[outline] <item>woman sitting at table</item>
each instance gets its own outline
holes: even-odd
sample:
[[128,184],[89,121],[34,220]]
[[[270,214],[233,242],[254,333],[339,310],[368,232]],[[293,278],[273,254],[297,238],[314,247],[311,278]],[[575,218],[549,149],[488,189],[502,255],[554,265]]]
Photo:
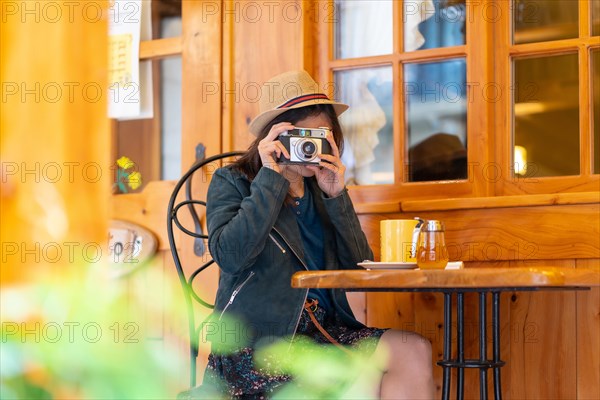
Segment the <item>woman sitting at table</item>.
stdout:
[[[339,290],[307,290],[290,288],[292,274],[302,270],[358,268],[357,263],[373,257],[344,184],[344,166],[340,159],[343,140],[338,115],[347,109],[346,105],[331,100],[319,92],[317,83],[304,71],[293,71],[274,77],[264,85],[260,102],[260,114],[249,124],[250,131],[256,136],[247,153],[233,164],[217,170],[212,178],[207,197],[207,218],[210,250],[221,271],[213,318],[224,325],[230,316],[250,327],[243,332],[239,344],[228,342],[229,350],[225,353],[215,347],[218,334],[213,336],[213,350],[210,354],[204,382],[220,382],[227,395],[234,398],[266,398],[284,383],[294,379],[290,376],[273,374],[258,369],[253,362],[254,349],[280,338],[305,335],[322,344],[337,342],[341,345],[374,356],[382,352],[388,352],[387,365],[381,370],[381,381],[374,390],[374,395],[380,398],[407,399],[432,398],[434,393],[430,342],[415,333],[366,327],[355,319],[344,292]],[[278,138],[295,127],[328,129],[324,140],[331,148],[330,154],[319,154],[321,161],[312,165],[285,162],[298,155]],[[233,328],[222,327],[224,333]]]

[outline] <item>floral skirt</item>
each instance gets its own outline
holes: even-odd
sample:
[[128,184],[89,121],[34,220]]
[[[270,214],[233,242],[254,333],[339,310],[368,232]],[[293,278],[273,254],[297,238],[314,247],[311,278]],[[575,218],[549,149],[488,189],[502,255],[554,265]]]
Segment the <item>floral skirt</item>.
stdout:
[[[203,383],[219,389],[225,396],[232,399],[257,400],[268,399],[282,384],[292,381],[292,377],[282,372],[278,366],[278,360],[272,359],[262,359],[260,368],[254,363],[255,354],[253,348],[242,348],[237,351],[223,355],[213,353],[209,355],[208,362],[205,372]],[[318,307],[313,313],[320,325],[339,343],[359,352],[363,355],[369,355],[373,353],[381,337],[386,329],[371,328],[367,327],[358,329],[345,326],[336,319],[332,320],[327,318],[327,312],[322,308]],[[299,323],[296,337],[307,337],[317,344],[332,345],[329,341],[317,328],[310,318],[306,310],[303,310]],[[323,350],[341,351],[331,346],[326,346]],[[261,357],[272,357],[267,355]]]

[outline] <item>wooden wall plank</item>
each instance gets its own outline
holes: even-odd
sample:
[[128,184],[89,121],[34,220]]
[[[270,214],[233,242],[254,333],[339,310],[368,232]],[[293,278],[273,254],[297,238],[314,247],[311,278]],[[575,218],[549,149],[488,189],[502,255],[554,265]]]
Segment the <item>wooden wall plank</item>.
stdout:
[[[511,317],[510,306],[513,296],[511,293],[502,293],[500,297],[500,332],[501,360],[505,361],[505,365],[501,370],[501,383],[502,393],[505,393],[507,398],[510,399],[509,393],[513,383],[511,377],[512,366],[510,360],[511,346],[512,340],[510,332],[511,332],[513,322]],[[492,394],[493,386],[489,386],[490,393]]]
[[[304,65],[304,21],[311,15],[303,15],[302,1],[293,0],[282,3],[267,1],[248,2],[236,1],[225,1],[228,12],[224,17],[226,24],[233,24],[231,38],[231,42],[224,45],[232,48],[231,64],[223,67],[232,68],[231,80],[223,82],[224,102],[230,115],[232,123],[228,132],[223,132],[224,136],[231,137],[232,150],[245,150],[253,139],[247,128],[248,124],[258,113],[261,94],[260,87],[268,78],[293,69],[302,69]],[[259,45],[260,52],[256,52]]]
[[[515,292],[511,298],[511,343],[510,347],[511,381],[510,396],[515,399],[530,398],[556,398],[567,399],[576,398],[576,294],[572,292],[541,292]],[[552,264],[563,267],[575,267],[575,260],[554,260]],[[540,261],[532,264],[547,265],[547,261]],[[523,266],[523,263],[514,262],[512,266]],[[527,262],[528,267],[533,263]]]
[[219,89],[222,81],[222,38],[221,3],[216,1],[183,1],[182,6],[182,140],[182,171],[186,171],[195,161],[195,149],[198,143],[203,143],[206,147],[206,155],[213,155],[222,152],[221,117],[221,93]]
[[[182,60],[182,172],[187,171],[196,161],[196,150],[199,143],[204,144],[206,157],[223,152],[223,95],[222,91],[224,46],[223,39],[223,1],[183,1],[182,6],[183,29]],[[208,259],[208,255],[198,256],[194,254],[194,239],[182,233],[180,255],[184,270],[188,275]],[[218,279],[217,268],[210,268],[199,276],[197,292],[211,304],[214,300]],[[209,179],[201,178],[194,180],[193,197],[197,199],[206,199]],[[197,383],[201,382],[201,378],[206,360],[205,354],[197,364]],[[205,210],[198,208],[199,216],[203,221]],[[183,218],[187,226],[191,226],[189,215]]]
[[[600,398],[600,288],[595,287],[588,291],[584,291],[576,293],[577,311],[577,398],[580,399],[596,399]],[[600,268],[598,260],[577,260],[576,268]]]
[[410,293],[373,293],[371,292],[367,294],[367,325],[385,328],[403,329],[405,330],[414,325],[414,294]]

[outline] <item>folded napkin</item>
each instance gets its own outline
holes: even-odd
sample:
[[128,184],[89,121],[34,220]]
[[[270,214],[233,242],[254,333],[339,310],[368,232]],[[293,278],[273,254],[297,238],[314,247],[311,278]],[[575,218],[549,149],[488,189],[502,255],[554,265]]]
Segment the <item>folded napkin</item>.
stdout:
[[445,270],[462,269],[464,268],[464,265],[462,261],[458,261],[456,262],[448,262],[447,266],[446,264]]

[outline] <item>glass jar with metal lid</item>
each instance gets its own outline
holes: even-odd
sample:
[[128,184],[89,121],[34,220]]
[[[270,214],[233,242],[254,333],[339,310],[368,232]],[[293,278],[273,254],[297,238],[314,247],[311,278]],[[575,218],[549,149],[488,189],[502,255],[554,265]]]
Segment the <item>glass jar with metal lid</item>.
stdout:
[[445,241],[445,228],[443,222],[436,220],[427,220],[422,224],[417,247],[417,265],[422,269],[444,269],[448,262],[448,253]]

